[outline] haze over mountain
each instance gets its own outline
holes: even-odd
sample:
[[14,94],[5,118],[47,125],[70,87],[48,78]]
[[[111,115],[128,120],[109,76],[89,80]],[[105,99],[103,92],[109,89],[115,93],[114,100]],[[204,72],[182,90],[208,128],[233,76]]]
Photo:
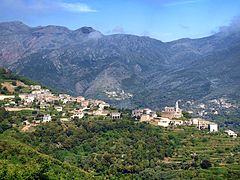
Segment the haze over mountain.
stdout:
[[[36,27],[30,27],[20,22],[12,22],[0,23],[0,65],[11,70],[16,73],[22,75],[49,86],[74,95],[82,95],[89,98],[102,99],[118,105],[122,107],[134,107],[135,105],[146,106],[155,108],[164,106],[173,103],[176,99],[191,100],[199,100],[225,96],[239,96],[240,82],[240,32],[238,28],[229,27],[211,36],[199,39],[182,39],[175,41],[164,43],[158,40],[143,36],[138,36],[121,34],[111,35],[104,35],[100,32],[90,27],[85,27],[72,31],[65,27],[56,26]],[[109,97],[106,91],[111,92],[119,92],[119,98]],[[134,96],[124,96],[128,93]]]

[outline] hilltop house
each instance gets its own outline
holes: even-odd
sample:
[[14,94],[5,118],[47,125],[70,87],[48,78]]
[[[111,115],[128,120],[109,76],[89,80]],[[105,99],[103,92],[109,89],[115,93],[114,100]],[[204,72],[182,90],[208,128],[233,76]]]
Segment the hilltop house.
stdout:
[[30,85],[31,89],[34,90],[40,90],[41,88],[41,86],[39,85]]
[[79,112],[75,112],[70,118],[72,119],[76,118],[80,119],[83,118],[84,114],[84,113]]
[[50,104],[41,104],[40,107],[40,109],[49,108],[50,106]]
[[60,118],[60,121],[69,121],[69,119],[67,118]]
[[0,95],[0,100],[8,99],[12,99],[15,98],[15,95]]
[[171,120],[170,124],[171,122],[171,124],[176,126],[177,125],[183,125],[185,123],[181,120]]
[[117,112],[118,113],[111,113],[111,118],[114,119],[120,119],[121,114]]
[[169,118],[160,118],[160,120],[158,122],[158,126],[167,127],[168,127],[171,121]]
[[86,100],[85,99],[85,98],[81,96],[79,96],[76,98],[78,103],[79,102]]
[[157,117],[156,112],[155,112],[148,108],[144,108],[146,109],[133,110],[132,113],[132,117],[139,117],[143,115],[149,115],[151,117]]
[[212,132],[217,132],[218,130],[218,125],[214,123],[210,123],[208,126],[208,127],[211,133]]
[[210,122],[200,118],[194,118],[190,120],[191,124],[196,126],[196,127],[200,129],[204,129],[209,127]]
[[143,114],[143,110],[139,109],[141,110],[133,110],[132,113],[132,117],[139,117]]
[[225,134],[226,133],[230,136],[234,138],[238,137],[237,136],[237,135],[234,131],[230,130],[225,130]]
[[151,120],[150,115],[146,114],[143,114],[140,119],[140,122],[149,122]]
[[152,112],[152,110],[148,108],[144,108],[146,109],[143,109],[143,114],[149,114],[149,116]]
[[81,101],[81,106],[83,107],[87,107],[89,105],[89,101],[87,100],[83,100],[85,101]]
[[201,119],[198,121],[198,123],[197,127],[200,129],[204,129],[208,128],[208,127],[210,123],[211,122]]
[[110,107],[110,105],[104,102],[103,102],[99,104],[99,108],[103,110],[105,107]]
[[55,107],[56,111],[60,112],[64,109],[62,107]]
[[46,122],[50,122],[51,120],[51,116],[49,115],[45,115],[43,118],[43,122],[45,123]]

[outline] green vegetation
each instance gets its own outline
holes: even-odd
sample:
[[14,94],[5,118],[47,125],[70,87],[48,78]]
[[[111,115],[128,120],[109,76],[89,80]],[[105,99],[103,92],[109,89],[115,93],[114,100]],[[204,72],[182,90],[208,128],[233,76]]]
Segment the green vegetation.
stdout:
[[[52,92],[57,93],[57,91],[53,89],[47,87],[41,84],[36,82],[36,81],[31,80],[22,76],[17,75],[12,73],[11,72],[6,70],[7,69],[0,68],[0,90],[0,94],[11,95],[16,94],[14,95],[18,95],[20,93],[29,93],[30,91],[30,87],[26,87],[32,85],[40,85],[44,88],[50,89]],[[12,85],[15,86],[14,92],[10,92],[7,88],[2,86],[1,83],[3,83],[4,82],[8,82]],[[28,85],[25,87],[24,87],[21,85],[17,85],[16,81],[19,81],[26,85]]]
[[4,135],[0,135],[0,179],[42,179],[92,179],[92,176],[88,173],[78,168],[71,166],[67,163],[63,163],[49,156],[40,153],[35,150],[29,146],[28,146],[17,141],[13,138]]
[[[30,107],[35,108],[26,110],[8,112],[2,107],[0,107],[0,179],[235,179],[239,179],[240,175],[240,139],[230,137],[221,130],[216,133],[210,133],[206,130],[199,130],[195,127],[183,126],[174,126],[167,128],[160,127],[145,123],[140,123],[131,116],[131,110],[112,107],[106,107],[107,113],[116,112],[121,112],[121,119],[113,119],[109,116],[99,116],[86,113],[82,119],[75,118],[69,121],[63,122],[59,120],[63,116],[69,118],[71,109],[79,109],[81,103],[73,102],[64,105],[62,102],[55,101],[49,104],[50,108],[40,109],[38,103],[33,103]],[[26,127],[26,123],[31,123],[42,119],[45,114],[50,114],[52,117],[52,122],[35,124],[30,128],[23,132],[23,127]],[[13,86],[16,81],[11,75],[4,71],[3,76],[4,82],[9,81]],[[184,112],[184,117],[179,119],[188,120],[192,116],[188,113]],[[55,110],[55,106],[64,106],[62,113]],[[98,105],[89,109],[98,110]],[[7,103],[7,101],[1,101],[1,106]],[[15,102],[19,102],[20,98],[14,98]]]
[[[109,117],[105,118],[92,116],[88,116],[82,119],[75,119],[72,121],[64,123],[58,121],[42,124],[36,127],[34,131],[22,132],[15,128],[6,130],[0,139],[0,149],[2,153],[1,160],[4,164],[5,171],[0,173],[8,172],[10,178],[15,173],[24,177],[29,175],[35,177],[34,175],[52,177],[60,177],[70,179],[74,177],[83,177],[84,174],[95,178],[119,179],[123,178],[146,179],[174,179],[178,178],[183,179],[199,178],[212,179],[237,179],[240,174],[240,156],[238,152],[240,151],[239,138],[234,139],[229,137],[221,131],[217,133],[209,133],[204,130],[200,131],[192,127],[179,127],[176,129],[169,129],[158,127],[144,123],[136,123],[130,117],[125,115],[124,119],[113,120]],[[40,169],[46,166],[50,167],[43,171]],[[14,169],[10,168],[14,163]],[[67,166],[72,168],[63,168]],[[34,152],[33,156],[30,152]],[[42,157],[46,157],[43,161]]]

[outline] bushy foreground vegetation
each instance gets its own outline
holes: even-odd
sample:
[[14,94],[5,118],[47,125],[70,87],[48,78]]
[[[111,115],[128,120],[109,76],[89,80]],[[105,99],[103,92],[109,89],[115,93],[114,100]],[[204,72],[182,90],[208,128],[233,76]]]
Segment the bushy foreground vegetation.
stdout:
[[238,138],[234,139],[229,137],[222,132],[214,133],[209,133],[206,131],[200,131],[192,127],[177,127],[173,129],[167,129],[143,123],[136,123],[130,116],[126,116],[118,120],[114,120],[107,118],[89,116],[82,119],[75,119],[71,122],[67,122],[63,123],[58,121],[42,124],[30,132],[20,132],[16,129],[12,128],[5,131],[0,140],[2,169],[0,174],[9,177],[33,177],[33,179],[44,177],[49,178],[64,178],[71,179],[76,177],[81,178],[138,179],[184,179],[197,178],[220,179],[237,179],[240,175],[240,144]]
[[66,163],[63,163],[47,155],[42,154],[38,152],[32,148],[24,144],[23,144],[8,136],[1,135],[0,138],[0,179],[90,179],[93,177],[88,173],[83,171],[77,168],[73,167]]

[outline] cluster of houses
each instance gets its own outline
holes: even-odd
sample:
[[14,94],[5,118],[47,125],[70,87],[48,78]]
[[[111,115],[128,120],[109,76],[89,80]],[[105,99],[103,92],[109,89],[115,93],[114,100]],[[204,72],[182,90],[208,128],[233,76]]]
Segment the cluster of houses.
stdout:
[[[199,118],[193,118],[187,121],[177,119],[182,117],[183,116],[182,111],[179,107],[178,101],[177,100],[175,107],[165,107],[164,111],[162,112],[160,117],[157,116],[155,112],[150,109],[141,109],[132,111],[132,117],[140,117],[140,122],[147,122],[151,124],[160,126],[164,127],[181,125],[184,126],[194,125],[195,126],[199,129],[209,129],[210,132],[217,132],[218,130],[218,125],[215,123]],[[231,130],[227,130],[226,133],[227,133],[231,136],[235,137],[238,135]]]
[[64,105],[65,104],[68,102],[82,102],[83,104],[86,103],[84,97],[81,96],[77,97],[73,97],[69,95],[65,94],[59,94],[59,96],[54,95],[49,89],[42,89],[40,85],[31,85],[32,92],[29,94],[25,93],[21,94],[19,94],[19,96],[24,103],[25,106],[31,105],[33,102],[40,103],[40,108],[48,108],[49,106],[50,105],[46,103],[48,103],[56,101],[62,101]]
[[[67,94],[59,94],[58,96],[52,93],[50,90],[41,88],[41,85],[31,85],[31,93],[18,94],[19,96],[24,103],[24,107],[30,106],[34,103],[38,103],[41,109],[50,107],[52,102],[58,101],[61,102],[62,106],[54,106],[55,110],[59,112],[65,111],[62,114],[63,117],[59,120],[64,121],[68,121],[75,118],[79,119],[83,118],[85,114],[91,115],[102,116],[109,116],[113,119],[117,119],[121,118],[121,113],[115,112],[110,113],[107,108],[111,106],[104,101],[94,100],[87,100],[81,96],[77,97],[73,97]],[[193,118],[186,121],[179,119],[183,116],[182,109],[179,108],[179,104],[177,100],[175,107],[167,107],[161,112],[161,116],[159,117],[156,112],[148,108],[136,110],[132,110],[132,117],[140,118],[139,122],[147,122],[154,125],[165,127],[178,125],[183,126],[193,125],[200,129],[206,129],[208,128],[210,132],[218,132],[218,124],[199,118]],[[76,108],[75,106],[71,109],[63,109],[68,106],[64,106],[69,102],[76,102],[81,105]],[[0,95],[0,100],[9,99],[9,102],[12,102],[16,95]],[[51,115],[48,114],[43,117],[42,121],[35,122],[37,123],[41,122],[45,123],[51,121],[52,119]],[[233,137],[237,137],[236,133],[230,130],[225,131],[228,135]],[[70,113],[70,116],[66,117],[66,111]],[[31,124],[27,122],[27,126],[31,126]],[[18,110],[20,108],[15,108]]]
[[133,95],[129,93],[127,93],[123,90],[118,89],[115,91],[108,91],[106,90],[104,91],[106,95],[107,95],[109,99],[121,100],[133,97]]
[[[61,121],[68,121],[72,119],[76,118],[80,119],[84,117],[85,114],[91,115],[102,116],[108,116],[110,115],[112,119],[117,119],[121,118],[121,113],[117,112],[112,112],[111,114],[107,108],[111,106],[107,103],[103,101],[88,99],[88,100],[81,96],[75,97],[71,96],[67,94],[61,94],[57,95],[53,94],[50,90],[46,89],[44,89],[39,85],[32,85],[30,86],[31,90],[31,93],[27,93],[19,94],[19,97],[23,103],[23,105],[19,105],[18,107],[12,108],[11,107],[11,111],[17,110],[16,111],[27,109],[32,109],[30,108],[26,108],[34,104],[38,104],[40,109],[47,109],[52,106],[53,102],[57,101],[60,102],[58,106],[53,105],[55,106],[54,107],[57,112],[62,112],[62,116]],[[44,122],[42,123],[44,123],[52,121],[52,116],[48,114],[43,116],[42,120],[37,120],[36,123]],[[0,100],[8,99],[10,101],[14,101],[15,95],[0,95]],[[78,103],[78,106],[69,107],[68,103],[73,103],[75,102]],[[66,112],[70,113],[70,116],[66,116]],[[27,123],[28,126],[31,126],[31,124]]]

